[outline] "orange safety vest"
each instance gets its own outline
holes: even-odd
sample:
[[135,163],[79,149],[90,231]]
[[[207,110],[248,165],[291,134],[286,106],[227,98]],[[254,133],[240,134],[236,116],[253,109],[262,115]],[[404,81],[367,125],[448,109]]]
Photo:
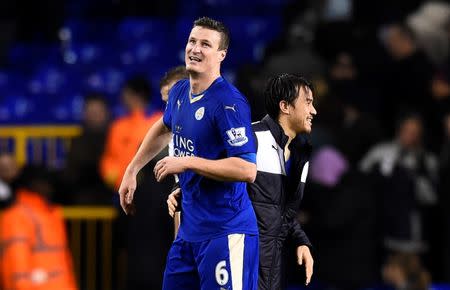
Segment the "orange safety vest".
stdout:
[[20,188],[17,192],[17,200],[12,206],[4,211],[0,216],[0,289],[5,290],[77,290],[72,263],[72,258],[67,244],[66,231],[61,208],[50,204],[39,194]]
[[103,179],[107,184],[114,186],[117,191],[119,188],[122,178],[129,163],[136,153],[146,134],[153,124],[160,119],[164,115],[160,112],[156,112],[149,116],[146,116],[144,111],[135,111],[129,115],[121,118],[112,123],[106,142],[105,149],[100,162],[100,172]]

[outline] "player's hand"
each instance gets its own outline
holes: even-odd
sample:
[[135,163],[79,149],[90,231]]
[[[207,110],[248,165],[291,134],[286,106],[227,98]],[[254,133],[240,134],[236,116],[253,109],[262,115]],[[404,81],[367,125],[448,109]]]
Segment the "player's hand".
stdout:
[[305,285],[307,285],[310,283],[312,275],[313,275],[313,263],[314,263],[309,247],[305,245],[304,245],[297,247],[297,257],[299,266],[304,264],[306,272],[306,280]]
[[182,173],[183,172],[187,169],[185,163],[186,160],[185,157],[166,157],[158,161],[154,168],[154,173],[157,181],[159,182],[169,175],[174,174]]
[[121,184],[119,188],[120,202],[122,208],[127,215],[129,214],[133,214],[134,212],[134,208],[133,201],[134,193],[136,189],[137,182],[136,181],[136,175],[126,172],[122,180]]
[[178,205],[177,198],[179,198],[181,193],[181,188],[176,188],[168,197],[167,202],[169,214],[173,219],[176,209]]

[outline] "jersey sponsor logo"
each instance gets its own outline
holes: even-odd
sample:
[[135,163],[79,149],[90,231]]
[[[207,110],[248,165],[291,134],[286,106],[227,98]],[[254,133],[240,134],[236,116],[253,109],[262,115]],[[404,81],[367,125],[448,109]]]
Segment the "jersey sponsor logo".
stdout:
[[195,115],[195,119],[197,120],[201,120],[203,118],[205,110],[205,107],[200,107],[200,108],[196,110]]
[[174,145],[173,152],[175,157],[194,156],[195,156],[194,152],[195,150],[194,143],[192,140],[174,133],[173,137],[173,141]]
[[232,129],[226,131],[227,136],[228,134],[229,139],[227,140],[230,145],[233,146],[241,146],[247,143],[248,142],[248,138],[246,135],[246,128],[244,127],[240,127],[238,128],[230,128]]

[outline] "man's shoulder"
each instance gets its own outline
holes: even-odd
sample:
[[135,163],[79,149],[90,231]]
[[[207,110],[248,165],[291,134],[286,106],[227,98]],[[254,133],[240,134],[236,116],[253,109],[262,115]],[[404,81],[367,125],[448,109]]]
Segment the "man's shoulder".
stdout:
[[234,99],[238,99],[243,100],[247,103],[247,100],[245,96],[232,84],[224,80],[217,85],[212,93],[220,95],[220,96],[219,100],[226,101]]
[[177,91],[182,90],[184,89],[190,85],[188,79],[182,79],[178,81],[172,86],[172,87],[169,92],[170,93],[175,92],[179,92]]
[[1,223],[6,222],[9,224],[18,224],[25,223],[28,219],[26,212],[21,204],[17,202],[14,202],[11,206],[1,212],[0,217]]
[[269,131],[270,131],[269,127],[267,125],[264,121],[260,120],[262,121],[253,122],[252,124],[252,128],[254,132]]
[[178,98],[179,95],[183,92],[187,90],[189,90],[190,86],[189,80],[187,79],[181,79],[175,83],[169,91],[169,97],[168,95],[169,100],[173,100]]

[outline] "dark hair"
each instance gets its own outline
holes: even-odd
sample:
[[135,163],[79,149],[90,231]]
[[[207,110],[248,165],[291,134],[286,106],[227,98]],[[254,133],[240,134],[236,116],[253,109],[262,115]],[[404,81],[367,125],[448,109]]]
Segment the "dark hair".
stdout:
[[177,66],[177,67],[170,69],[172,70],[167,71],[163,77],[160,82],[160,88],[161,88],[166,85],[175,80],[176,81],[183,79],[188,78],[188,74],[186,70],[185,66]]
[[202,27],[219,32],[221,35],[221,41],[219,45],[219,50],[223,50],[228,49],[228,48],[230,44],[230,33],[229,31],[222,22],[212,19],[208,17],[202,17],[194,21],[193,27],[199,26]]
[[35,183],[46,183],[50,185],[50,186],[54,186],[57,178],[55,174],[43,165],[25,165],[21,171],[20,175],[18,177],[17,184],[19,187],[23,187],[27,188],[31,190],[35,190]]
[[281,101],[285,101],[291,105],[293,105],[298,96],[299,91],[301,87],[308,87],[314,94],[314,90],[312,85],[309,81],[302,77],[294,74],[282,74],[275,77],[270,78],[266,85],[264,93],[265,101],[265,107],[267,112],[271,118],[275,120],[278,119],[279,114],[280,110],[279,104]]
[[124,84],[124,88],[130,90],[135,94],[140,97],[143,101],[148,102],[150,99],[151,87],[148,81],[145,77],[141,76],[136,76],[131,78]]
[[102,103],[105,107],[108,107],[108,103],[106,99],[103,94],[96,92],[92,92],[87,94],[86,94],[84,98],[84,106],[85,108],[87,104],[91,102],[98,102]]
[[404,110],[398,113],[396,117],[396,121],[395,126],[396,124],[396,130],[399,131],[406,121],[413,120],[417,120],[423,127],[424,125],[424,120],[422,115],[418,112],[414,110],[410,109],[404,109]]

